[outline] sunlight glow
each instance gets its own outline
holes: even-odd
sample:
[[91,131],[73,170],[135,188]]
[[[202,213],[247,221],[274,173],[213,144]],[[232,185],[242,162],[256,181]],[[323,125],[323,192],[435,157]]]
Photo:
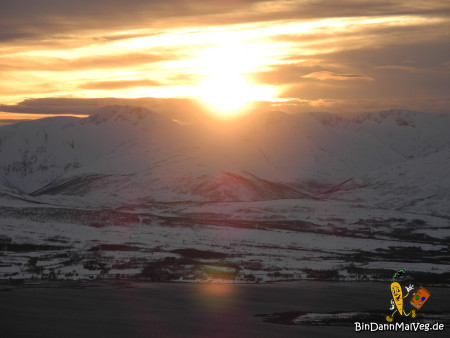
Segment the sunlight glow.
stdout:
[[238,114],[240,108],[250,101],[267,100],[273,96],[274,91],[270,86],[253,85],[248,83],[243,77],[238,74],[217,74],[204,81],[200,87],[200,94],[202,101],[215,108],[216,113],[228,116]]
[[263,66],[267,61],[269,51],[262,45],[251,47],[244,44],[234,44],[223,47],[212,49],[197,59],[193,66],[196,72],[202,75],[205,79],[199,86],[199,94],[200,99],[216,111],[215,113],[225,116],[233,116],[239,113],[241,108],[247,103],[251,101],[268,100],[274,97],[275,93],[275,89],[269,86],[257,85],[249,83],[245,77],[245,73],[253,71]]

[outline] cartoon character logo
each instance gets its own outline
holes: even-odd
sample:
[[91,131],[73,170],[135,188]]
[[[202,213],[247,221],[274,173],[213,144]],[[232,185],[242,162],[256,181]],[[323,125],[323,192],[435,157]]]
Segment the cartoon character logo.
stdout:
[[411,315],[412,319],[416,317],[415,310],[412,310],[408,313],[405,312],[404,307],[403,299],[407,297],[409,293],[414,287],[411,283],[409,286],[405,288],[407,292],[406,296],[403,297],[402,287],[399,283],[395,281],[396,278],[404,274],[404,270],[399,270],[394,274],[390,288],[392,295],[393,299],[391,299],[391,306],[390,310],[395,310],[391,316],[387,316],[386,319],[388,322],[392,322],[394,314],[398,311],[399,314],[403,316],[407,316]]

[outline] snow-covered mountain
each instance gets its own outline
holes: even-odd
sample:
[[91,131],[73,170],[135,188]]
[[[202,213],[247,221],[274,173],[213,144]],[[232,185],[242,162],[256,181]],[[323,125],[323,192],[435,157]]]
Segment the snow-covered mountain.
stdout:
[[[83,167],[85,172],[102,158],[112,153],[123,144],[133,142],[139,142],[139,137],[147,133],[154,134],[156,129],[160,134],[167,127],[177,127],[168,118],[141,108],[104,107],[86,119],[63,117],[50,118],[20,123],[0,128],[0,184],[16,189],[21,192],[30,193],[40,189],[62,175],[72,172],[76,173],[76,169]],[[102,173],[109,168],[103,168]]]
[[444,174],[449,167],[448,154],[450,147],[450,114],[436,115],[400,110],[362,114],[350,121],[332,114],[318,113],[291,115],[280,112],[255,113],[234,121],[220,122],[206,118],[202,124],[180,125],[166,116],[139,107],[109,106],[101,109],[85,119],[62,117],[25,122],[0,128],[0,184],[3,191],[14,192],[38,200],[64,203],[72,198],[83,199],[95,205],[125,205],[139,202],[212,201],[252,201],[291,198],[337,198],[352,201],[367,201],[368,196],[393,196],[392,208],[407,206],[417,193],[423,198],[450,199],[435,192],[438,186],[443,192],[450,187],[450,180]]
[[394,164],[381,169],[375,170],[347,181],[338,187],[331,195],[336,198],[350,199],[359,203],[380,209],[391,210],[395,209],[405,212],[446,216],[450,216],[450,181],[449,177],[450,167],[450,147],[438,152],[418,158]]
[[450,121],[450,114],[427,114],[422,112],[403,110],[391,110],[375,113],[370,113],[362,114],[354,119],[353,122],[360,125],[361,129],[373,135],[392,149],[402,155],[408,158],[415,158],[428,155],[450,147],[450,135],[449,131]]

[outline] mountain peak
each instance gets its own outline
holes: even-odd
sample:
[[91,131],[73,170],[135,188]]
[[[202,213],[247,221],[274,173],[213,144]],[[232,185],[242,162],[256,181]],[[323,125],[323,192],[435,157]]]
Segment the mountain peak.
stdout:
[[427,114],[422,112],[417,111],[400,109],[391,109],[383,111],[375,112],[369,112],[363,113],[354,118],[353,122],[360,124],[366,121],[371,121],[379,124],[386,121],[391,121],[389,122],[394,123],[398,126],[406,126],[415,127],[417,119],[422,116]]
[[323,125],[328,126],[334,126],[340,123],[344,122],[348,122],[347,120],[340,116],[332,113],[324,112],[310,112],[312,113],[308,113],[308,115],[315,118],[320,121]]
[[124,106],[118,105],[108,105],[100,108],[90,115],[91,116],[87,119],[89,122],[93,122],[97,124],[103,123],[111,121],[127,121],[136,124],[140,121],[151,117],[162,116],[146,108],[138,106],[132,106],[128,105]]

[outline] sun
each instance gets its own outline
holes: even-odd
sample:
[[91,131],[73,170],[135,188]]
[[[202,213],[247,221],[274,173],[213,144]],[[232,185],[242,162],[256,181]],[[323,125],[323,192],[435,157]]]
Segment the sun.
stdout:
[[272,96],[272,91],[270,87],[251,84],[246,81],[243,76],[236,74],[217,74],[211,76],[202,83],[200,87],[200,94],[201,100],[214,109],[216,113],[228,116],[231,115],[238,114],[245,105],[251,101],[264,100]]
[[234,116],[241,113],[247,104],[253,101],[267,100],[274,97],[274,88],[270,86],[254,84],[247,80],[245,74],[251,73],[261,61],[257,55],[249,53],[243,46],[227,46],[210,51],[201,57],[199,61],[198,73],[202,75],[204,79],[198,87],[199,90],[198,95],[201,100],[210,107],[213,112],[223,117],[227,117]]

